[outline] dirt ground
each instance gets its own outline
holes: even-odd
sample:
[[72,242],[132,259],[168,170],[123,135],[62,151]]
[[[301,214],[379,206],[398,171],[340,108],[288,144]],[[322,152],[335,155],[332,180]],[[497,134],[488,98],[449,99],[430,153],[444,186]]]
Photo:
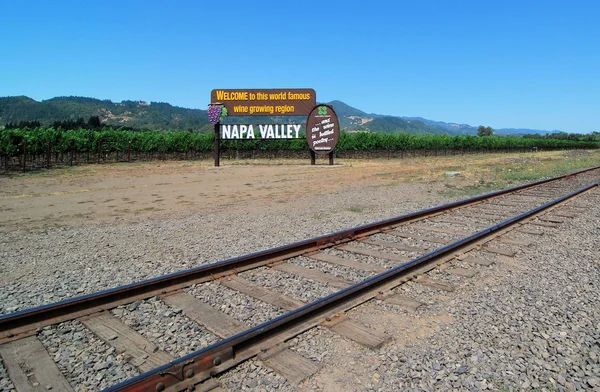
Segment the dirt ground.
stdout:
[[[518,167],[530,171],[537,170],[545,161],[547,167],[570,159],[573,169],[590,166],[589,157],[578,163],[564,151],[532,154],[490,154],[387,160],[338,160],[333,167],[323,161],[312,167],[307,160],[246,160],[222,161],[222,166],[214,167],[212,161],[197,161],[151,162],[127,164],[87,165],[21,174],[0,175],[0,232],[45,230],[49,228],[103,223],[118,224],[149,218],[175,219],[192,211],[247,208],[251,206],[253,213],[260,213],[260,208],[269,208],[270,203],[291,203],[315,194],[322,194],[361,187],[389,186],[412,182],[437,183],[451,180],[453,190],[497,180],[498,167]],[[593,158],[600,163],[599,153],[593,153]]]

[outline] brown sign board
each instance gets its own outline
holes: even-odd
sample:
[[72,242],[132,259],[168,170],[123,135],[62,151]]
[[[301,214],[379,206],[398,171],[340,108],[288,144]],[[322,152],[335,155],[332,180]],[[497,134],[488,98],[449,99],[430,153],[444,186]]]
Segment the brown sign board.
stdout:
[[282,88],[280,89],[215,89],[211,91],[211,103],[216,103],[223,104],[227,110],[227,116],[307,116],[316,104],[316,93],[314,89],[304,89]]
[[332,106],[323,104],[314,107],[308,116],[306,126],[306,135],[307,141],[311,150],[318,154],[326,154],[332,152],[338,142],[340,133],[340,127],[338,118]]

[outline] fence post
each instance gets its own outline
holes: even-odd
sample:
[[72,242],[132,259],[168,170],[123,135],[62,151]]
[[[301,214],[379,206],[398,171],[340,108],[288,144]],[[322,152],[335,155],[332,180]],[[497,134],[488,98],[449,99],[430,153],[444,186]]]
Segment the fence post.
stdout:
[[213,150],[214,166],[219,168],[220,164],[220,122],[217,122],[214,126],[214,152]]
[[48,140],[47,151],[47,169],[50,169],[51,159],[51,142],[52,141]]
[[128,150],[127,161],[130,162],[131,160],[130,161],[131,147],[131,142],[129,139],[128,144]]
[[26,172],[26,167],[27,149],[27,141],[28,140],[24,139],[23,146],[23,172]]
[[72,166],[73,166],[73,161],[74,145],[74,140],[72,140],[70,148],[70,158],[69,165]]

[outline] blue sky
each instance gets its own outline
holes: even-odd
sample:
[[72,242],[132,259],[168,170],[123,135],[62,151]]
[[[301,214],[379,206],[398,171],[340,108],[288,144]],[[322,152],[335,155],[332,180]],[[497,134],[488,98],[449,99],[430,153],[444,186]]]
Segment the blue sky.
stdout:
[[0,96],[26,95],[37,100],[73,95],[104,99],[158,101],[191,108],[206,108],[212,88],[315,88],[319,103],[337,99],[366,112],[403,116],[418,116],[434,120],[506,128],[511,127],[578,132],[600,131],[600,1],[457,1],[256,1],[54,1],[0,0]]

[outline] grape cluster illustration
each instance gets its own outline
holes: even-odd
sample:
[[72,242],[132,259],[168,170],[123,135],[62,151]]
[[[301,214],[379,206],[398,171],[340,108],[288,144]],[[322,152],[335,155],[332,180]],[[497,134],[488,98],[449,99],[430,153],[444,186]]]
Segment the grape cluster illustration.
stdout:
[[213,124],[217,124],[220,120],[222,116],[223,108],[221,105],[216,104],[212,104],[208,106],[207,112],[208,118],[212,125]]

